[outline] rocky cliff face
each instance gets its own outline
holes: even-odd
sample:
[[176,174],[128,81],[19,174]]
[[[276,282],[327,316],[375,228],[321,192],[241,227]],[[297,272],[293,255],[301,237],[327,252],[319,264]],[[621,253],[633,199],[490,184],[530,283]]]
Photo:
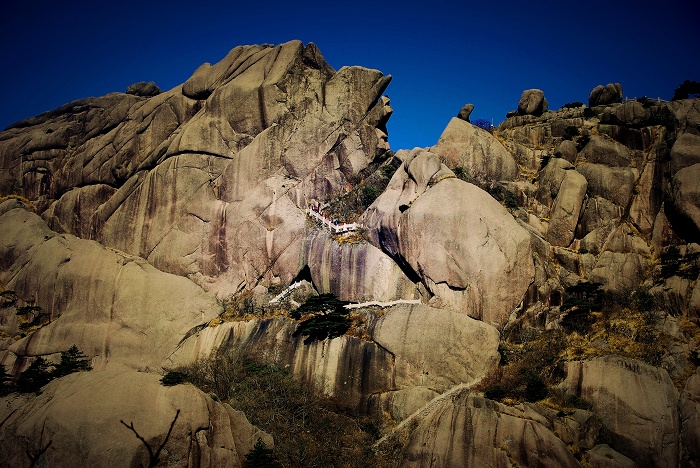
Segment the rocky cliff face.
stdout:
[[[122,93],[81,100],[11,126],[0,135],[0,213],[0,363],[16,376],[40,355],[51,360],[74,343],[93,360],[93,372],[53,380],[39,396],[4,396],[0,432],[4,447],[0,464],[29,465],[28,453],[55,464],[138,464],[146,457],[145,448],[118,420],[132,421],[151,440],[164,440],[177,409],[181,410],[161,463],[176,466],[238,466],[259,436],[271,446],[273,438],[250,425],[244,415],[191,386],[163,387],[157,383],[159,369],[191,363],[224,348],[253,351],[264,360],[290,370],[298,379],[368,415],[384,417],[383,436],[374,449],[398,453],[403,466],[511,465],[546,466],[694,466],[698,464],[698,345],[700,205],[700,100],[623,102],[620,84],[593,89],[590,106],[550,111],[541,90],[526,90],[513,115],[489,133],[455,117],[432,148],[389,152],[385,125],[392,112],[384,92],[391,78],[360,66],[332,70],[315,46],[295,41],[281,45],[236,47],[220,63],[203,65],[182,85],[163,93],[152,83],[138,83]],[[304,294],[331,293],[348,302],[372,302],[354,312],[352,328],[342,337],[305,343],[287,312],[306,296],[282,293],[284,305],[272,307],[271,298],[292,284],[303,285]],[[517,374],[529,378],[514,400],[499,394],[488,382],[509,379],[509,358],[538,342],[540,354]],[[322,224],[304,210],[313,205],[320,211],[340,200],[361,200],[360,217]],[[598,282],[609,307],[606,312],[577,316],[594,297],[575,295],[576,286]],[[245,299],[257,316],[230,316],[227,304]],[[552,385],[538,394],[536,374]],[[345,221],[361,224],[339,234]],[[91,400],[83,413],[76,401]],[[579,300],[577,309],[567,308],[571,298]]]
[[18,124],[4,132],[0,161],[4,176],[1,186],[5,193],[21,186],[25,196],[33,201],[49,226],[143,257],[159,269],[189,278],[210,292],[226,295],[274,279],[289,283],[300,270],[301,239],[305,234],[305,217],[301,211],[311,199],[323,199],[342,190],[353,176],[388,150],[384,125],[391,112],[388,102],[379,98],[391,79],[377,71],[354,67],[333,71],[314,46],[293,42],[274,47],[260,46],[234,48],[219,64],[201,66],[184,85],[151,98],[116,93],[102,98],[83,100]]

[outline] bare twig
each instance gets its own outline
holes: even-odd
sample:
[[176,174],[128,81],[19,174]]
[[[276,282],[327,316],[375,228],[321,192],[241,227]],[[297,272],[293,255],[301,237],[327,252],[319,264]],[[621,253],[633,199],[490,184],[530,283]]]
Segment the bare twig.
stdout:
[[160,454],[170,437],[175,424],[179,416],[181,410],[177,408],[176,414],[170,425],[170,426],[165,438],[154,453],[153,449],[149,443],[137,432],[132,422],[128,425],[122,420],[119,421],[134,433],[137,438],[143,443],[147,450],[149,455],[149,461],[148,468],[156,467],[159,461]]
[[30,460],[30,468],[31,468],[35,467],[38,461],[41,457],[48,449],[51,445],[52,444],[52,440],[50,440],[45,447],[42,448],[37,451],[36,451],[34,455],[28,450],[27,449],[26,453]]

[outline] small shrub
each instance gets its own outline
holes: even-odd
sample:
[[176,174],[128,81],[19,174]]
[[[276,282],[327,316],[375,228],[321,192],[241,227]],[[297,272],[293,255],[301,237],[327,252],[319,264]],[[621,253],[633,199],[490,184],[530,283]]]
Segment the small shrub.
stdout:
[[0,396],[4,396],[15,391],[15,386],[12,381],[12,376],[7,371],[4,365],[0,365]]
[[332,339],[344,335],[350,327],[351,321],[347,316],[347,312],[333,312],[325,314],[318,315],[301,322],[293,334],[293,336],[301,335],[306,337],[303,343],[308,344],[316,340],[321,341],[327,338]]
[[633,303],[640,312],[650,312],[656,309],[656,301],[653,295],[646,290],[642,289],[638,289],[632,293],[633,299]]
[[566,288],[567,297],[562,305],[561,309],[568,312],[561,322],[562,326],[571,331],[575,331],[581,334],[585,333],[589,328],[592,321],[591,312],[595,310],[599,310],[602,306],[601,298],[602,292],[600,288],[603,284],[595,282],[582,281],[574,285]]
[[11,306],[15,305],[16,301],[17,301],[18,297],[16,292],[12,290],[5,290],[1,292],[0,293],[0,298],[3,302],[2,306]]
[[696,349],[690,352],[690,362],[694,365],[700,367],[700,349]]
[[475,126],[484,130],[489,131],[493,128],[492,124],[488,120],[482,119],[477,119],[471,122],[471,124]]
[[578,128],[574,126],[567,126],[564,130],[563,140],[572,140],[573,138],[574,137],[579,135],[580,133]]
[[666,279],[672,276],[679,276],[686,279],[693,280],[697,278],[700,273],[700,265],[698,261],[700,257],[700,252],[688,253],[682,256],[677,246],[673,245],[660,254],[661,271],[660,275],[662,279]]
[[370,185],[364,185],[361,190],[361,198],[362,204],[367,208],[380,194],[379,190],[375,187]]
[[259,437],[252,450],[245,455],[246,460],[243,464],[243,468],[281,468],[282,466],[274,455],[273,450],[268,448],[262,439]]
[[506,391],[502,387],[498,385],[493,386],[488,388],[484,391],[484,396],[489,399],[497,401],[502,401],[506,396]]
[[393,165],[389,164],[385,164],[380,167],[380,169],[382,173],[385,177],[390,179],[393,175],[395,173],[396,169]]
[[570,395],[569,397],[569,401],[571,405],[575,408],[585,410],[590,410],[592,409],[592,405],[587,401],[579,397],[574,395]]
[[582,151],[585,146],[589,143],[590,139],[591,138],[587,135],[583,135],[578,139],[577,144],[577,149],[579,152]]
[[526,382],[525,395],[525,399],[529,402],[535,402],[547,398],[548,394],[547,386],[540,375],[536,373],[528,371],[521,371],[523,374]]
[[161,378],[160,383],[164,386],[172,386],[184,383],[188,381],[188,376],[186,373],[178,371],[170,370]]
[[592,321],[590,311],[587,309],[573,309],[568,312],[561,321],[561,326],[570,331],[574,331],[583,334],[589,329]]
[[584,106],[583,102],[575,101],[574,102],[570,102],[563,105],[562,108],[568,108],[566,109],[575,108],[579,108]]
[[504,203],[507,208],[514,209],[514,210],[518,208],[518,201],[516,195],[511,191],[506,189],[505,194]]
[[274,455],[283,466],[341,466],[346,467],[397,466],[385,463],[370,449],[376,440],[375,431],[367,432],[364,427],[375,427],[372,423],[362,419],[343,406],[340,402],[313,393],[313,384],[298,381],[284,368],[262,362],[258,356],[238,350],[222,347],[210,357],[177,370],[188,374],[191,382],[206,393],[217,395],[220,400],[245,413],[250,422],[273,436],[275,441]]
[[451,170],[453,171],[453,172],[459,179],[466,180],[467,175],[465,170],[463,166],[457,166]]
[[542,154],[540,165],[540,170],[544,169],[552,158],[552,156],[548,154],[544,154],[543,156]]

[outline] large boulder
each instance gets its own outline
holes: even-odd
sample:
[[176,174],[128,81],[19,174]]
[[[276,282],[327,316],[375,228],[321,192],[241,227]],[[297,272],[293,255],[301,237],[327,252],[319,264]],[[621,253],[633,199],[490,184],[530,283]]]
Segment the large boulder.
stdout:
[[538,89],[524,90],[520,98],[517,111],[519,115],[529,115],[540,116],[548,110],[548,103],[544,96],[544,92]]
[[698,135],[686,132],[677,138],[671,149],[671,176],[675,175],[681,169],[700,163],[700,136]]
[[560,154],[562,158],[570,163],[575,163],[578,154],[578,150],[577,146],[575,142],[571,140],[563,140],[558,146],[557,150]]
[[671,183],[670,198],[668,208],[668,215],[675,232],[680,236],[688,241],[697,241],[700,237],[700,164],[693,165],[679,170],[674,176]]
[[[410,154],[394,175],[386,190],[368,209],[362,219],[371,239],[400,263],[407,266],[430,292],[433,302],[464,312],[473,317],[495,324],[504,323],[514,308],[522,299],[534,275],[529,235],[499,203],[479,188],[458,179],[431,153],[419,150]],[[510,284],[508,288],[499,287],[504,283]]]
[[598,85],[592,90],[589,96],[589,107],[608,105],[621,102],[623,94],[622,86],[618,83],[610,83],[604,86]]
[[461,167],[470,176],[476,178],[485,178],[491,180],[513,180],[518,172],[518,167],[513,157],[498,139],[490,133],[457,118],[453,118],[443,132],[437,144],[430,149],[431,152],[441,157],[450,168]]
[[635,468],[636,466],[634,462],[629,458],[612,449],[606,444],[600,444],[587,452],[588,463],[593,468]]
[[594,196],[599,196],[611,201],[615,204],[622,207],[627,207],[631,199],[638,174],[638,170],[627,167],[611,167],[604,164],[584,163],[578,165],[575,169],[579,172],[586,178],[590,192]]
[[126,94],[132,94],[137,96],[148,97],[152,97],[157,95],[161,93],[160,88],[153,82],[138,82],[127,87]]
[[125,369],[114,369],[110,371],[93,371],[74,374],[55,380],[43,388],[40,396],[11,395],[0,399],[0,417],[4,423],[0,426],[0,466],[30,466],[30,457],[35,457],[40,466],[145,466],[149,464],[149,454],[143,442],[137,438],[136,432],[155,451],[164,443],[158,465],[176,467],[241,466],[257,439],[261,438],[268,446],[272,445],[272,437],[251,425],[242,413],[214,400],[191,384],[166,387],[159,384],[160,375]]
[[682,443],[682,460],[683,466],[694,468],[700,467],[700,371],[696,371],[688,380],[681,394],[680,399],[681,439]]
[[471,121],[470,120],[470,116],[474,109],[474,105],[472,104],[465,104],[459,112],[457,116],[457,118],[458,118],[467,122]]
[[564,442],[555,435],[548,420],[528,405],[510,407],[462,390],[429,406],[419,421],[411,420],[416,428],[409,432],[401,466],[410,467],[500,466],[537,466],[576,467],[580,466]]
[[551,244],[557,246],[568,246],[573,241],[574,237],[586,194],[588,184],[584,176],[574,170],[566,170],[562,181],[551,209],[550,220],[546,235],[546,240]]
[[325,230],[316,230],[307,235],[306,252],[306,262],[314,285],[323,293],[332,293],[342,300],[358,302],[375,301],[385,302],[400,299],[412,299],[418,295],[415,284],[406,275],[396,262],[378,248],[367,242],[341,243],[337,241]]
[[679,422],[677,415],[678,393],[666,371],[632,359],[616,356],[608,356],[586,361],[567,362],[566,371],[567,377],[561,385],[563,390],[590,403],[594,411],[601,419],[608,433],[608,443],[613,449],[631,459],[640,467],[678,467]]
[[603,164],[615,167],[626,167],[630,165],[631,157],[629,150],[623,145],[614,141],[595,135],[590,138],[589,142],[581,151],[580,156],[584,157],[586,161],[590,163]]
[[[395,385],[399,388],[419,386],[428,387],[441,391],[460,383],[474,385],[498,365],[499,358],[498,347],[499,337],[498,332],[494,327],[473,319],[461,313],[436,309],[420,305],[398,305],[383,314],[377,321],[373,329],[372,338],[381,347],[390,351],[394,357],[395,373]],[[434,360],[433,356],[442,356]]]
[[651,110],[638,101],[634,100],[616,106],[606,107],[603,112],[599,116],[601,123],[625,126],[630,127],[639,127],[653,124]]
[[646,264],[644,257],[637,253],[626,253],[614,252],[606,250],[600,254],[589,277],[593,281],[602,283],[604,290],[621,294],[625,294],[633,290],[637,289],[644,279],[644,272]]
[[380,420],[388,415],[393,421],[400,422],[426,406],[431,401],[441,394],[430,388],[418,386],[384,392],[370,395],[368,403],[368,413]]

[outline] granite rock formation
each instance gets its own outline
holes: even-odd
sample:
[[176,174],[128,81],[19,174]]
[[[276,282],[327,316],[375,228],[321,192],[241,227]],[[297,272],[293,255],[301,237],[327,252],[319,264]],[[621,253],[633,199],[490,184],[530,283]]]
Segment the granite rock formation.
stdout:
[[[59,378],[44,386],[40,395],[14,393],[0,398],[0,465],[25,466],[39,451],[48,465],[134,465],[146,462],[146,448],[120,420],[131,422],[150,441],[164,440],[177,409],[181,410],[160,462],[168,466],[238,466],[259,436],[270,446],[274,439],[249,423],[246,416],[192,386],[162,387],[158,381],[163,370],[209,357],[221,347],[251,352],[355,411],[381,418],[382,437],[373,449],[394,453],[402,466],[698,466],[698,397],[700,208],[700,100],[621,102],[620,84],[594,88],[587,107],[550,111],[542,90],[525,90],[516,111],[491,132],[471,126],[467,104],[431,148],[390,152],[385,126],[393,110],[383,93],[391,77],[363,67],[330,68],[314,45],[293,41],[286,44],[236,47],[218,63],[201,65],[184,84],[162,93],[154,83],[136,83],[124,92],[80,100],[10,126],[0,136],[0,362],[15,378],[40,356],[56,363],[60,352],[75,344],[92,360],[93,371]],[[343,336],[306,343],[288,312],[310,295],[329,292],[354,305],[351,328]],[[557,382],[535,398],[504,399],[485,384],[508,377],[509,359],[536,343],[541,361],[558,364],[538,377]],[[597,282],[608,309],[590,311],[590,322],[574,323],[577,310],[566,309],[573,286]],[[322,218],[339,199],[352,206],[347,219]],[[254,313],[230,315],[228,306],[244,299]],[[518,375],[526,375],[542,363],[532,361]],[[596,335],[584,328],[607,323]]]

